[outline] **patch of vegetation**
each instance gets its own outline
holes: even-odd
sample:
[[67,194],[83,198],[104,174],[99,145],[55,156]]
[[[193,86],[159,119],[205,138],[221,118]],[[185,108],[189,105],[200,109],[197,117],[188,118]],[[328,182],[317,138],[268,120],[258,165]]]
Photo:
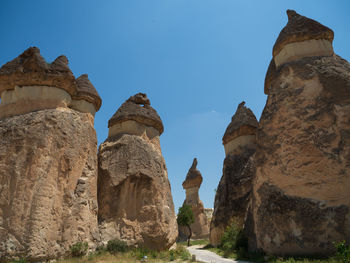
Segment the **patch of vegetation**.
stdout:
[[345,241],[340,241],[342,242],[334,243],[334,245],[336,249],[336,253],[335,258],[341,262],[346,263],[350,263],[350,245],[347,245]]
[[11,263],[27,263],[27,262],[25,258],[21,258],[16,260],[11,261]]
[[86,242],[78,242],[70,246],[70,250],[71,254],[73,257],[80,257],[86,255],[88,248],[88,243]]
[[112,254],[114,254],[120,252],[125,252],[129,250],[127,243],[123,241],[121,241],[117,239],[113,239],[108,241],[106,249]]
[[90,254],[83,257],[76,257],[68,258],[57,261],[57,263],[92,263],[103,262],[107,263],[118,262],[140,262],[157,263],[173,261],[179,262],[188,261],[192,258],[190,254],[185,247],[181,245],[177,245],[178,248],[167,251],[157,251],[144,248],[133,248],[126,245],[126,243],[118,240],[112,240],[105,246],[99,246],[94,253],[90,253]]
[[236,222],[232,222],[230,226],[225,231],[221,240],[221,246],[220,246],[224,252],[224,256],[227,257],[233,252],[244,254],[244,251],[246,251],[248,246],[248,241],[246,237],[244,236],[242,227],[241,229]]
[[247,251],[247,240],[244,236],[242,229],[238,228],[236,223],[233,222],[227,229],[223,235],[221,245],[217,247],[214,247],[209,244],[202,249],[205,249],[211,251],[221,256],[226,257],[253,262],[264,263],[262,262],[275,263],[335,263],[339,262],[346,263],[350,263],[350,245],[347,245],[345,241],[334,243],[336,250],[336,254],[333,256],[328,258],[306,257],[282,257],[268,256],[261,252],[252,253]]

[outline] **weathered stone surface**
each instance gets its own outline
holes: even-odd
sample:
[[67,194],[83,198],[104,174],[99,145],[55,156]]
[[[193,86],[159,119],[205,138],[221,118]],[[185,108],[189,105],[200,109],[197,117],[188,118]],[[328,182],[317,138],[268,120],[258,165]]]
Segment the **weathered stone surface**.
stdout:
[[[124,240],[130,245],[160,250],[170,248],[175,242],[178,232],[170,185],[168,179],[166,165],[161,153],[159,141],[159,132],[154,138],[150,138],[145,123],[149,124],[148,120],[143,120],[144,107],[138,105],[140,98],[145,105],[149,105],[149,101],[146,96],[137,94],[124,103],[113,117],[118,119],[116,123],[110,120],[110,136],[99,148],[99,168],[98,187],[99,219],[102,241],[106,243],[112,239]],[[125,118],[120,123],[119,112],[123,116],[125,109],[132,109],[132,114]],[[118,128],[112,133],[113,126]],[[126,125],[119,125],[133,120]],[[155,114],[160,119],[157,113],[152,109]],[[154,143],[156,138],[159,143]]]
[[334,248],[332,241],[350,240],[350,176],[350,64],[338,56],[305,57],[276,67],[271,63],[266,77],[265,90],[268,94],[267,103],[260,119],[255,159],[256,165],[256,174],[254,182],[252,213],[256,247],[272,254],[296,255],[317,254],[331,254]]
[[52,64],[46,63],[45,59],[41,56],[39,48],[34,47],[30,47],[19,56],[13,60],[7,63],[0,68],[0,96],[3,91],[14,89],[15,86],[24,86],[39,85],[50,86],[60,88],[66,91],[71,95],[74,95],[76,91],[75,79],[68,66],[68,59],[64,56],[58,57]]
[[273,56],[276,57],[286,45],[297,42],[302,42],[310,40],[328,40],[332,44],[334,34],[332,30],[316,21],[306,17],[300,15],[293,10],[287,10],[288,20],[287,24],[281,31],[277,39],[273,48]]
[[82,74],[81,76],[76,79],[77,89],[76,93],[73,97],[74,100],[84,100],[94,105],[96,112],[100,109],[102,102],[102,101],[98,93],[95,88],[90,81],[87,74]]
[[[192,236],[191,238],[195,239],[208,238],[209,234],[209,225],[207,216],[206,216],[203,204],[199,197],[199,193],[198,192],[201,185],[203,179],[200,172],[197,168],[197,160],[198,159],[194,158],[192,165],[187,173],[186,178],[182,185],[186,192],[186,198],[184,204],[191,206],[194,217],[194,223],[190,225],[192,232]],[[188,235],[189,235],[189,231],[187,227],[179,226],[179,239],[183,240],[187,239]]]
[[244,101],[238,105],[236,112],[233,116],[230,124],[229,124],[223,137],[223,142],[226,153],[226,157],[223,166],[223,175],[219,183],[216,193],[214,205],[214,210],[210,226],[210,241],[212,245],[216,246],[220,244],[222,236],[226,228],[234,221],[242,227],[243,227],[246,213],[250,198],[252,187],[252,179],[255,172],[252,157],[256,149],[255,137],[257,130],[258,123],[252,111],[248,108],[244,106]]
[[155,109],[150,106],[150,102],[145,93],[139,93],[133,96],[132,96],[124,103],[121,106],[109,121],[108,126],[109,128],[115,125],[115,124],[124,122],[128,120],[132,120],[145,125],[146,126],[152,127],[158,130],[160,136],[164,129],[162,122],[160,118]]
[[0,260],[7,257],[22,256],[30,260],[41,260],[53,258],[69,253],[69,246],[79,241],[87,241],[92,249],[99,238],[97,219],[97,144],[96,135],[89,115],[65,108],[60,108],[55,110],[43,110],[0,120]]
[[31,47],[25,51],[19,56],[13,60],[7,63],[0,68],[0,94],[1,98],[0,109],[0,119],[46,109],[69,108],[86,113],[90,113],[93,117],[100,107],[102,102],[96,90],[89,80],[85,73],[76,80],[68,66],[68,59],[64,56],[60,56],[49,65],[41,55],[39,49],[35,47]]

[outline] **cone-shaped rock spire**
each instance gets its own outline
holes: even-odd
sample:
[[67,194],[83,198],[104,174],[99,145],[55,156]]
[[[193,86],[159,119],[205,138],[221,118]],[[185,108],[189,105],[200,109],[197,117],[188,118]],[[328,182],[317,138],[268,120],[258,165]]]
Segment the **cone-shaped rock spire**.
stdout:
[[83,74],[78,78],[76,80],[77,86],[77,90],[76,95],[72,98],[77,99],[82,99],[94,104],[96,111],[100,109],[102,101],[98,93],[95,88],[90,81],[87,74]]
[[333,55],[333,50],[332,43],[334,36],[334,34],[332,30],[318,22],[298,14],[293,10],[287,10],[288,19],[288,23],[282,30],[273,48],[273,56],[276,68],[283,64],[289,62],[305,57],[320,56],[329,56]]
[[150,102],[146,94],[142,93],[137,93],[136,95],[132,96],[125,102],[121,106],[108,122],[108,127],[112,127],[113,125],[127,121],[132,120],[145,125],[153,127],[161,134],[164,130],[164,128],[161,120],[155,109],[150,106]]
[[[253,112],[248,108],[244,106],[246,102],[242,101],[238,106],[236,112],[233,116],[231,120],[231,122],[228,126],[222,139],[223,143],[224,144],[225,144],[234,139],[242,135],[252,135],[256,133],[256,128],[258,127],[258,123],[256,118]],[[247,128],[242,128],[245,127]]]
[[201,184],[203,179],[202,178],[200,171],[196,168],[198,163],[196,158],[194,158],[192,165],[187,173],[185,181],[182,184],[183,188],[185,189],[194,187],[198,187],[199,188]]
[[273,56],[275,56],[282,50],[284,46],[290,43],[299,42],[314,39],[314,40],[321,39],[329,40],[332,43],[334,36],[334,32],[329,28],[312,19],[306,17],[298,14],[295,10],[287,10],[288,22],[286,26],[282,30],[279,35],[273,48]]

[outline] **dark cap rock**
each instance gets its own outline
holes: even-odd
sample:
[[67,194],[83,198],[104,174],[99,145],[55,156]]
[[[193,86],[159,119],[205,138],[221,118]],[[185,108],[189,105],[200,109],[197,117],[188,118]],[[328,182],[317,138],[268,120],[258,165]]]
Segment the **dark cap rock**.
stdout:
[[90,81],[87,74],[83,74],[78,78],[76,80],[77,88],[76,95],[73,96],[73,99],[82,99],[94,104],[94,106],[97,112],[100,108],[102,103],[102,101],[98,93],[95,88]]
[[288,19],[288,23],[282,30],[279,35],[273,48],[273,55],[274,57],[282,50],[284,46],[291,43],[304,41],[314,39],[324,39],[328,40],[332,43],[334,36],[334,32],[329,28],[323,25],[316,21],[300,15],[293,10],[287,10]]
[[68,59],[64,56],[59,57],[51,64],[47,63],[40,53],[40,50],[36,47],[30,47],[16,58],[2,66],[0,69],[0,94],[4,91],[14,89],[15,86],[21,86],[40,85],[51,86],[63,89],[73,96],[76,90],[76,89],[74,76],[68,66]]
[[186,189],[196,187],[200,187],[201,184],[203,179],[202,178],[200,171],[196,168],[198,163],[196,158],[194,158],[192,165],[187,173],[185,181],[182,184],[183,188]]
[[244,106],[246,102],[242,101],[238,106],[236,112],[233,116],[231,120],[231,122],[228,126],[222,139],[223,143],[224,144],[242,135],[252,135],[256,133],[256,130],[258,126],[258,122],[253,112],[248,108]]
[[118,123],[121,123],[125,121],[132,120],[144,124],[144,125],[153,127],[158,130],[160,135],[164,130],[164,128],[161,120],[155,109],[150,106],[150,102],[145,93],[139,93],[133,96],[132,96],[125,102],[121,106],[108,122],[108,128]]

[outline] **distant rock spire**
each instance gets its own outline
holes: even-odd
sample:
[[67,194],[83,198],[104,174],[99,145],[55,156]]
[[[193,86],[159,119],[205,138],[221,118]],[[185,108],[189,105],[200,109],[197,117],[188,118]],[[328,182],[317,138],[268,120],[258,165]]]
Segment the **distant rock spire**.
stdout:
[[197,187],[199,188],[201,184],[203,179],[199,170],[196,168],[198,163],[196,158],[194,158],[193,162],[186,176],[186,178],[182,185],[184,189],[195,187]]

